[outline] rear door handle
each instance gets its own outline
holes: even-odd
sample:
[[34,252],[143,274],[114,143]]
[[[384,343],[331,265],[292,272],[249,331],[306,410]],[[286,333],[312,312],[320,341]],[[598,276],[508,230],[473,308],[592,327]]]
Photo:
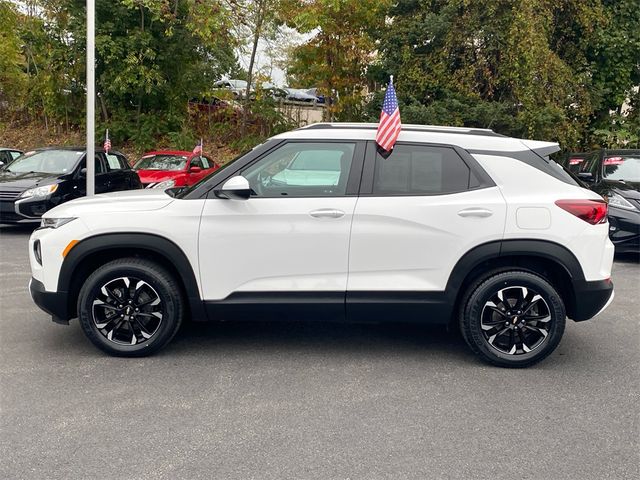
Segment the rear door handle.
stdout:
[[324,208],[326,209],[319,209],[309,212],[309,215],[315,218],[339,218],[345,215],[345,212],[337,209]]
[[458,211],[458,215],[462,217],[476,217],[485,218],[490,216],[494,213],[491,210],[483,208],[469,208]]

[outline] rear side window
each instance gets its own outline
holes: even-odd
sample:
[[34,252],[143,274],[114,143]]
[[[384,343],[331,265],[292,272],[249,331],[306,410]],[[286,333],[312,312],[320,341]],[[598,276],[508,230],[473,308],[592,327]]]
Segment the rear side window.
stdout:
[[458,154],[452,148],[415,145],[407,145],[397,144],[389,158],[384,158],[378,153],[376,157],[373,186],[373,195],[433,195],[460,192],[468,189],[471,180],[470,169]]
[[106,154],[106,157],[109,168],[110,171],[117,170],[127,169],[128,167],[125,162],[123,158],[117,155],[113,154]]

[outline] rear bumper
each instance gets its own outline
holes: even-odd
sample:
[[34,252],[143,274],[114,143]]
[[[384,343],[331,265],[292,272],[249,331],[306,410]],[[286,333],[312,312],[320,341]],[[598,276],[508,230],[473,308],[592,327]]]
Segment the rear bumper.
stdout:
[[613,284],[610,279],[604,280],[587,282],[587,281],[582,282],[574,287],[575,301],[575,306],[572,318],[575,321],[584,321],[592,318],[599,314],[610,305],[614,297],[614,289]]
[[68,304],[68,296],[67,292],[50,292],[46,291],[43,283],[32,277],[29,284],[30,295],[35,304],[41,309],[52,316],[52,320],[57,323],[68,324],[69,317]]

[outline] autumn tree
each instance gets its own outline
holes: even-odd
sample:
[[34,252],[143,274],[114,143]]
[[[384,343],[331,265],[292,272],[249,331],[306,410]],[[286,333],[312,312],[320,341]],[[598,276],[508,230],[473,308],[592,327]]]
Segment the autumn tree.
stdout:
[[285,0],[281,11],[288,24],[300,32],[310,35],[309,40],[292,50],[287,73],[292,82],[307,86],[314,86],[333,100],[327,107],[331,119],[336,117],[342,120],[356,119],[360,117],[363,98],[366,85],[366,70],[375,58],[376,43],[373,35],[384,26],[385,15],[391,0]]

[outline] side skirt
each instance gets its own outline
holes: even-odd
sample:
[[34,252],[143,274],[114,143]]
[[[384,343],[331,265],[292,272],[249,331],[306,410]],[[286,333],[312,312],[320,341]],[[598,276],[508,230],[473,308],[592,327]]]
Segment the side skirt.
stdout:
[[266,321],[338,321],[361,322],[415,322],[448,325],[452,311],[452,306],[443,292],[254,292],[237,292],[222,300],[204,302],[209,320],[230,321],[261,320]]

